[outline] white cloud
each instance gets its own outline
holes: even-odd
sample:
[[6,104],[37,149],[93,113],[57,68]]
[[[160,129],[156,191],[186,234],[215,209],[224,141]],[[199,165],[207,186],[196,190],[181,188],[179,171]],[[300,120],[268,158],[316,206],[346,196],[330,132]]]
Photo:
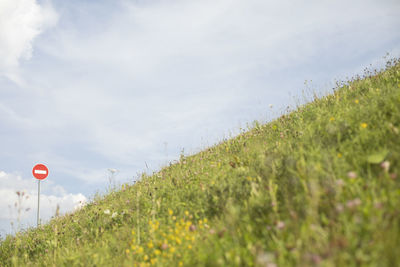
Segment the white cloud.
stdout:
[[[1,194],[0,207],[0,234],[10,233],[12,228],[18,231],[18,220],[21,227],[35,226],[36,221],[37,203],[37,180],[33,178],[27,179],[22,178],[19,174],[0,171],[0,196]],[[75,210],[83,206],[87,200],[85,196],[79,193],[75,194],[67,193],[63,187],[55,184],[50,180],[43,180],[41,183],[40,210],[40,217],[43,222],[47,221],[56,214],[57,206],[59,206],[61,214]],[[12,221],[13,227],[10,226]]]
[[56,14],[49,4],[41,6],[34,0],[2,0],[0,3],[0,75],[4,75],[15,81],[19,81],[21,77],[18,77],[17,68],[21,59],[30,59],[32,55],[32,43],[35,38],[48,27],[55,25],[57,18]]
[[[101,1],[65,2],[60,19],[62,23],[47,38],[38,40],[37,47],[44,61],[38,60],[29,67],[24,66],[22,71],[28,82],[30,94],[24,94],[14,103],[0,102],[0,120],[14,129],[18,128],[36,144],[32,149],[42,149],[61,158],[59,147],[78,143],[88,151],[111,161],[129,164],[141,157],[160,158],[158,148],[164,141],[176,145],[187,146],[205,135],[207,130],[217,133],[213,139],[236,126],[257,99],[264,107],[286,94],[291,86],[270,76],[279,73],[283,75],[295,66],[315,67],[315,71],[321,71],[317,64],[325,57],[331,66],[336,63],[333,59],[350,59],[368,52],[384,43],[388,43],[399,25],[397,13],[400,4],[388,1],[386,5],[375,1],[311,1],[307,2],[279,1],[202,0],[184,1],[172,1],[139,2],[135,1],[115,1],[111,8],[104,6],[106,18],[96,14],[105,3]],[[22,52],[10,54],[16,63],[30,49],[31,40],[44,28],[44,13],[36,10],[52,10],[27,0],[7,0],[9,10],[18,3],[30,3],[32,13],[19,11],[35,34],[26,35]],[[94,178],[101,168],[97,167],[88,170]],[[68,11],[76,9],[80,11],[68,17]],[[0,60],[9,61],[7,56],[0,55]],[[285,79],[291,80],[304,78],[299,76]],[[2,35],[12,32],[10,26]],[[29,98],[31,102],[20,100]]]

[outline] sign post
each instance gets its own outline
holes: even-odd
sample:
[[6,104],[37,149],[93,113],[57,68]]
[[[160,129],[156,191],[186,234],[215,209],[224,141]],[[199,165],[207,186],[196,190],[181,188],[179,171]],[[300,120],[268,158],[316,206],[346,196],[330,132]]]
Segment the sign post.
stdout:
[[40,222],[40,181],[45,179],[46,178],[47,178],[49,172],[47,167],[45,165],[41,164],[36,164],[38,165],[35,165],[32,171],[33,176],[37,179],[38,179],[38,200],[37,219],[37,226],[39,226]]

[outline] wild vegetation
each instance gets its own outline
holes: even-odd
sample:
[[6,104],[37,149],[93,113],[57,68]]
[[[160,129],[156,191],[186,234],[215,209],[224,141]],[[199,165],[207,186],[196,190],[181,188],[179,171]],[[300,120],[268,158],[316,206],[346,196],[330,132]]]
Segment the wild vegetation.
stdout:
[[332,94],[318,98],[271,122],[263,125],[257,123],[248,131],[192,156],[181,156],[180,160],[151,175],[144,174],[138,183],[123,186],[103,197],[98,197],[79,211],[56,218],[37,229],[30,229],[6,238],[0,245],[0,266],[267,266],[396,266],[400,261],[400,176],[400,63],[395,60],[388,63],[386,70],[381,72],[366,72],[365,77],[357,77],[334,90]]

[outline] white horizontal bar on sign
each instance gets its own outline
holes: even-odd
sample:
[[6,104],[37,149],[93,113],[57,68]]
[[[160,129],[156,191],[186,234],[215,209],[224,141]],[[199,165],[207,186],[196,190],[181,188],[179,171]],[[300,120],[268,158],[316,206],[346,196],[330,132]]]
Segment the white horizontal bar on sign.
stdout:
[[34,173],[37,174],[47,174],[47,171],[45,170],[34,170]]

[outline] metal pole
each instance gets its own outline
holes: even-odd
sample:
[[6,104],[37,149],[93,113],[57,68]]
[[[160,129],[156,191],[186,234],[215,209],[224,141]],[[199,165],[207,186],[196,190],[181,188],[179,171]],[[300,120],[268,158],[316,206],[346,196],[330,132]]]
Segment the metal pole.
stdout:
[[39,223],[40,221],[39,216],[40,212],[39,214],[40,208],[40,180],[38,180],[38,202],[37,217],[37,227],[39,227]]

